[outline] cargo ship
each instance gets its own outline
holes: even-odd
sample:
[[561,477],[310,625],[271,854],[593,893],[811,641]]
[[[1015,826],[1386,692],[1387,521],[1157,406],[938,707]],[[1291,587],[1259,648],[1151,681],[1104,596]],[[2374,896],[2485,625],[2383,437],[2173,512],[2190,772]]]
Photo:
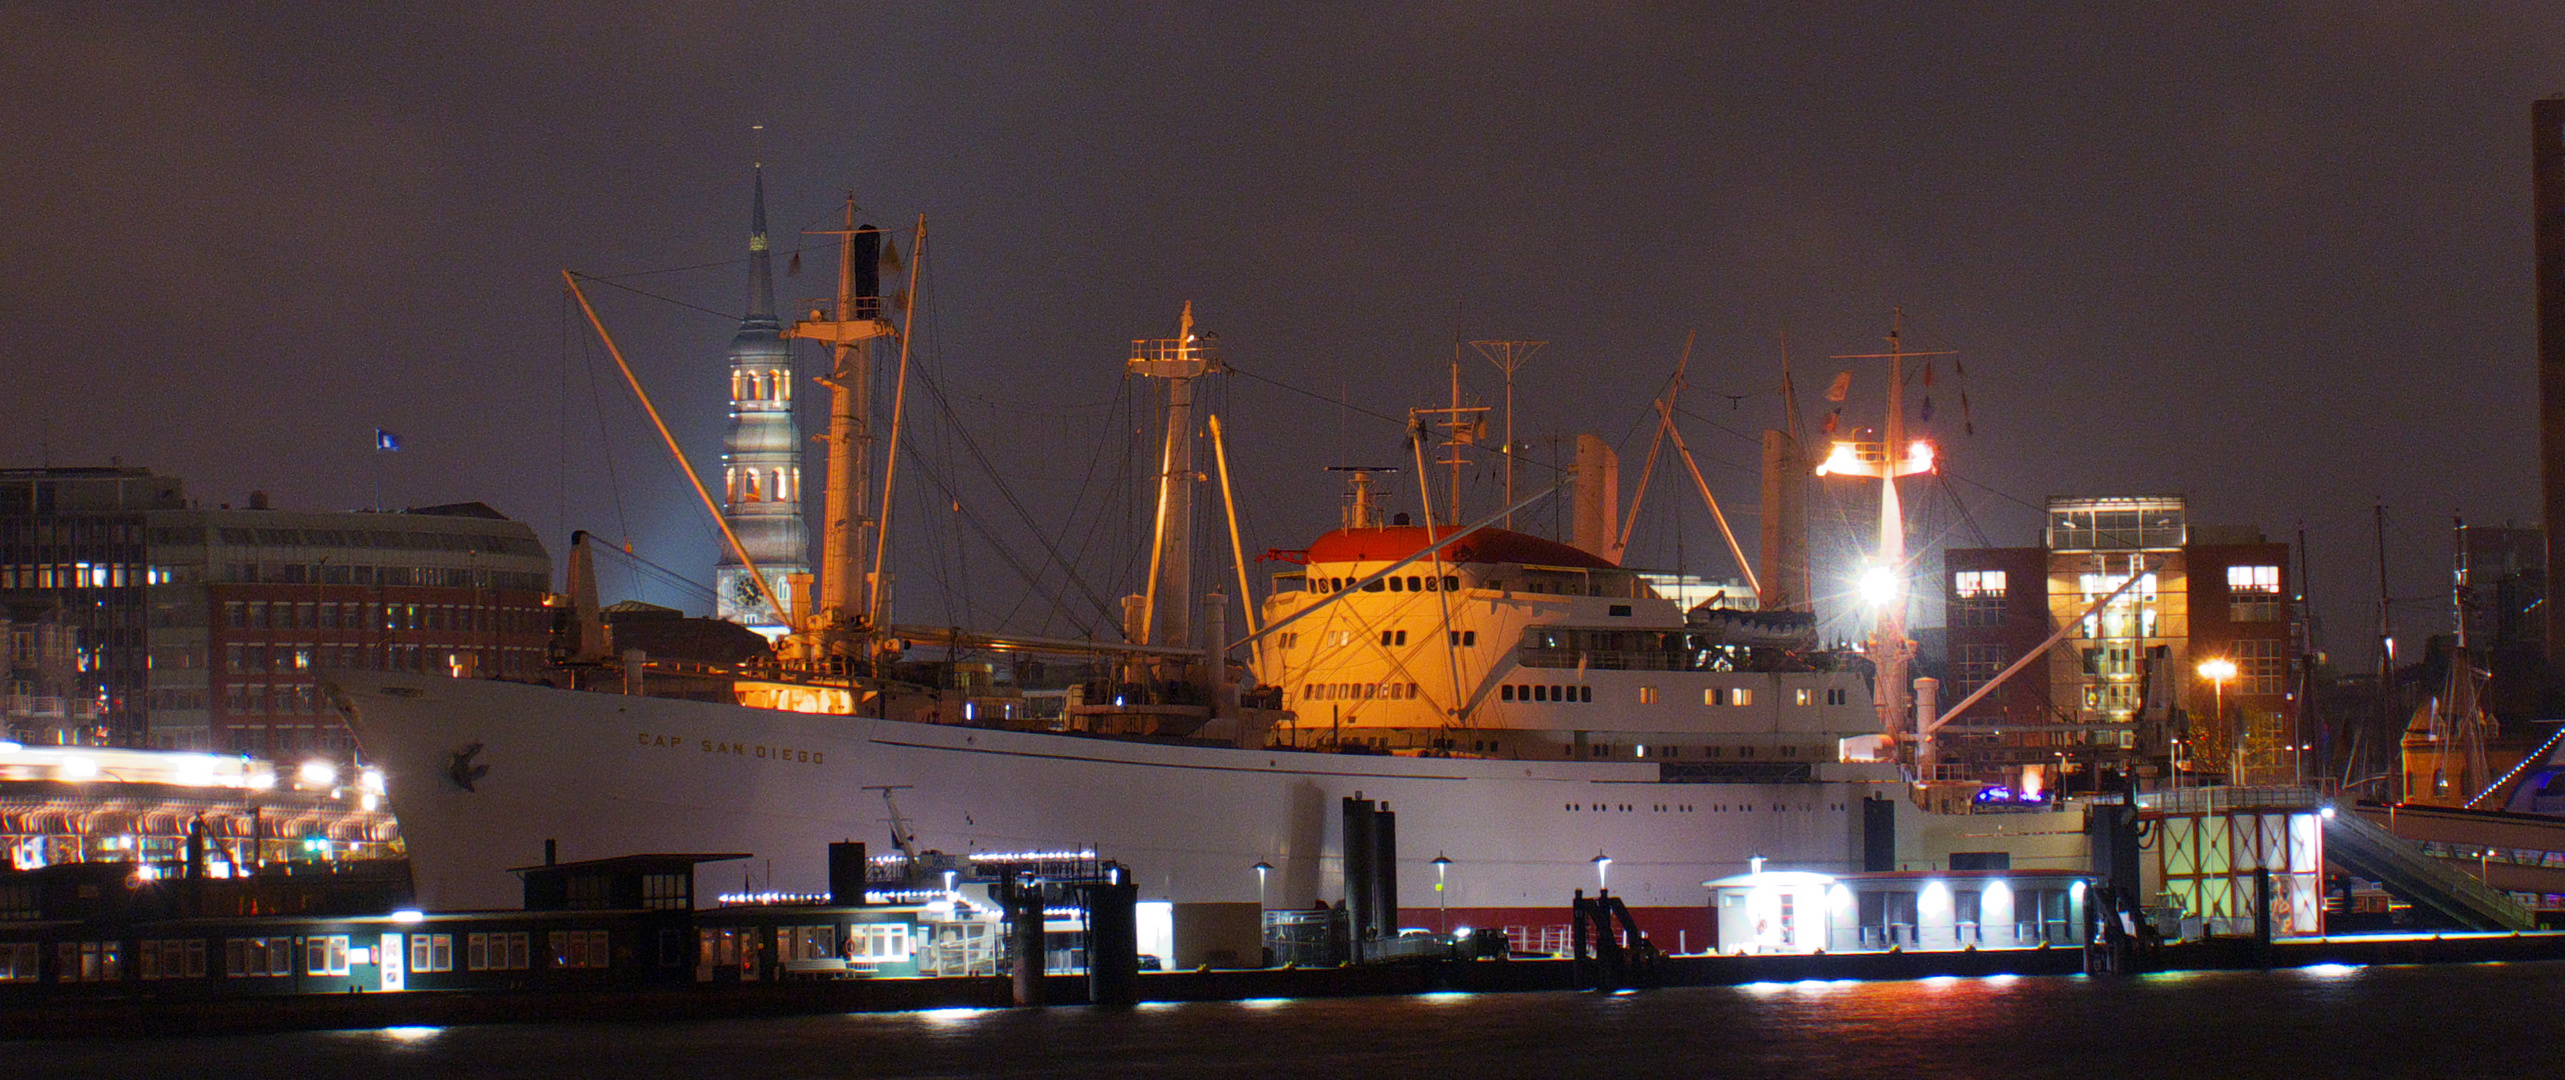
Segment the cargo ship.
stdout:
[[[1710,938],[1707,882],[1742,872],[1758,858],[1806,870],[1862,870],[1868,798],[1901,799],[1906,789],[1872,692],[1874,663],[1905,648],[1822,649],[1794,544],[1774,559],[1773,531],[1795,527],[1773,491],[1806,482],[1805,460],[1766,448],[1766,585],[1702,600],[1688,579],[1628,567],[1615,463],[1600,440],[1584,438],[1569,478],[1516,499],[1497,512],[1463,523],[1456,494],[1438,522],[1425,453],[1435,415],[1457,429],[1467,408],[1418,409],[1410,440],[1418,497],[1414,515],[1383,506],[1379,468],[1351,469],[1339,527],[1283,552],[1261,603],[1238,603],[1194,581],[1196,452],[1207,429],[1236,565],[1245,566],[1218,417],[1196,417],[1192,385],[1222,363],[1186,308],[1176,337],[1135,342],[1126,372],[1167,384],[1155,527],[1145,591],[1125,601],[1120,640],[1062,640],[898,625],[880,581],[897,445],[868,467],[873,345],[902,340],[871,272],[879,231],[857,225],[849,202],[837,302],[782,331],[832,349],[829,504],[818,574],[771,583],[732,537],[743,577],[791,627],[772,656],[728,671],[666,673],[604,645],[574,544],[569,660],[543,684],[360,671],[324,675],[397,814],[421,905],[444,910],[513,906],[520,892],[514,866],[645,853],[750,853],[742,889],[812,894],[825,888],[827,844],[863,840],[890,858],[1067,850],[1098,853],[1129,867],[1145,899],[1305,909],[1346,896],[1341,809],[1355,799],[1396,813],[1395,930],[1558,924],[1573,889],[1609,889],[1666,941]],[[1052,696],[994,685],[987,671],[1038,656],[1068,661],[1086,675]],[[1514,513],[1550,496],[1576,502],[1576,537],[1554,541],[1503,527]]]

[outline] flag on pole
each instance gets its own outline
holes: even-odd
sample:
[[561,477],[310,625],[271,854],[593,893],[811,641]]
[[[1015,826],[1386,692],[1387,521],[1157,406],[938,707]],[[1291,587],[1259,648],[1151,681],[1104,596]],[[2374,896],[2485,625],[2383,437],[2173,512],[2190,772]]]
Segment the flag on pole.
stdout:
[[1826,391],[1825,396],[1828,401],[1840,403],[1846,400],[1851,384],[1851,373],[1847,371],[1838,374]]
[[1932,399],[1928,394],[1923,400],[1921,410],[1921,420],[1928,422],[1933,418],[1934,408]]
[[376,428],[376,441],[378,451],[399,451],[401,447],[398,435],[383,428]]

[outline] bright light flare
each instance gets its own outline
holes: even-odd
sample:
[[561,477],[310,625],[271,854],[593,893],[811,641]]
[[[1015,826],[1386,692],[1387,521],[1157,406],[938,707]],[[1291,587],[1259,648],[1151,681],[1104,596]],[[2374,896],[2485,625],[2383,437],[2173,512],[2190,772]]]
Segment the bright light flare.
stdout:
[[77,756],[67,756],[61,760],[58,766],[59,775],[66,780],[84,780],[94,778],[100,773],[99,764],[94,759]]
[[1815,470],[1816,475],[1824,476],[1836,473],[1856,474],[1860,472],[1860,465],[1854,445],[1850,442],[1836,441],[1832,446],[1830,454]]
[[2201,677],[2217,682],[2224,682],[2235,677],[2237,670],[2236,666],[2231,660],[2223,658],[2212,658],[2199,664],[2197,670]]
[[1858,592],[1864,603],[1876,607],[1883,607],[1895,602],[1900,594],[1899,583],[1893,570],[1885,566],[1874,566],[1863,570],[1857,581]]
[[297,771],[297,780],[303,787],[322,788],[335,786],[339,772],[335,766],[325,761],[314,760],[303,763]]

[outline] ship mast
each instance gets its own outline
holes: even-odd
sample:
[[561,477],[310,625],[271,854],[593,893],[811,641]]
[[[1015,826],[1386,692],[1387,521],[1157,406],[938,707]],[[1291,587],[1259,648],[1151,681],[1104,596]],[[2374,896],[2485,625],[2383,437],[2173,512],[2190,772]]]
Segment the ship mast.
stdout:
[[873,562],[866,554],[877,539],[869,499],[869,453],[872,441],[872,340],[896,332],[884,316],[879,291],[880,231],[856,224],[853,193],[846,198],[843,229],[814,232],[841,237],[838,288],[833,311],[813,310],[782,335],[827,343],[832,349],[831,373],[818,381],[832,390],[823,521],[820,594],[801,628],[804,658],[846,654],[853,638],[870,633],[877,582],[861,572]]
[[1906,612],[1910,602],[1903,521],[1896,477],[1931,470],[1933,461],[1930,445],[1919,441],[1907,444],[1902,399],[1903,360],[1948,353],[1907,351],[1902,346],[1902,309],[1895,309],[1888,338],[1889,352],[1840,355],[1834,359],[1886,359],[1890,361],[1881,443],[1873,445],[1838,441],[1817,475],[1837,473],[1878,478],[1882,482],[1878,549],[1861,579],[1861,597],[1877,608],[1868,650],[1876,669],[1874,701],[1884,733],[1896,740],[1908,724],[1908,682],[1915,646],[1906,629]]
[[1197,339],[1189,300],[1182,309],[1178,336],[1171,339],[1135,339],[1126,370],[1130,374],[1167,380],[1168,392],[1151,565],[1136,620],[1125,631],[1134,644],[1194,648],[1192,623],[1193,485],[1198,482],[1193,414],[1193,380],[1219,370],[1216,344]]

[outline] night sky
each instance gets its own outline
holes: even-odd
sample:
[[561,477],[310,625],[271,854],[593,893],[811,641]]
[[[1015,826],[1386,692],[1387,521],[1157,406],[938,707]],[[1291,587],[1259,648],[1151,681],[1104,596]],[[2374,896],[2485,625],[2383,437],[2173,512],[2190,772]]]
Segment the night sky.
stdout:
[[[1133,451],[1119,369],[1131,338],[1169,335],[1185,299],[1243,372],[1209,393],[1230,427],[1250,550],[1299,547],[1335,520],[1334,464],[1403,461],[1402,410],[1441,403],[1454,337],[1547,339],[1520,377],[1518,435],[1546,457],[1552,436],[1594,430],[1621,446],[1626,490],[1646,449],[1649,402],[1696,331],[1685,432],[1742,529],[1755,510],[1751,431],[1775,424],[1783,333],[1813,421],[1833,372],[1855,370],[1848,419],[1875,424],[1882,370],[1825,358],[1874,350],[1901,305],[1911,346],[1960,351],[1932,391],[1949,475],[1918,511],[1935,542],[2032,544],[2046,495],[2187,493],[2195,520],[2307,531],[2328,645],[2355,668],[2367,663],[2373,501],[2389,503],[2393,591],[2420,598],[2446,590],[2448,521],[2536,520],[2528,103],[2565,88],[2565,8],[2547,3],[2434,4],[1977,5],[764,5],[621,3],[532,5],[6,5],[0,17],[0,353],[7,367],[0,464],[149,465],[210,506],[262,489],[287,508],[487,501],[561,545],[583,527],[707,580],[715,536],[559,287],[565,266],[650,292],[597,289],[599,307],[700,465],[718,471],[727,343],[742,305],[750,163],[764,158],[778,251],[814,244],[785,304],[832,289],[824,227],[852,188],[869,222],[930,225],[916,357],[960,423],[920,397],[917,448],[1026,562],[1043,558],[968,452],[966,430],[1103,593],[1125,588],[1138,552],[1128,491],[1110,483]],[[904,476],[901,618],[1071,631],[1039,605],[931,480]],[[1688,483],[1660,475],[1633,560],[1732,572]],[[707,598],[617,571],[608,592],[702,609]],[[1463,371],[1476,401],[1496,398],[1495,369],[1472,354]],[[2445,628],[2445,602],[2403,607],[2406,631]],[[1492,472],[1473,468],[1467,498],[1492,509]],[[1819,532],[1843,535],[1833,500],[1817,501]],[[397,456],[372,451],[378,425],[403,436]]]

